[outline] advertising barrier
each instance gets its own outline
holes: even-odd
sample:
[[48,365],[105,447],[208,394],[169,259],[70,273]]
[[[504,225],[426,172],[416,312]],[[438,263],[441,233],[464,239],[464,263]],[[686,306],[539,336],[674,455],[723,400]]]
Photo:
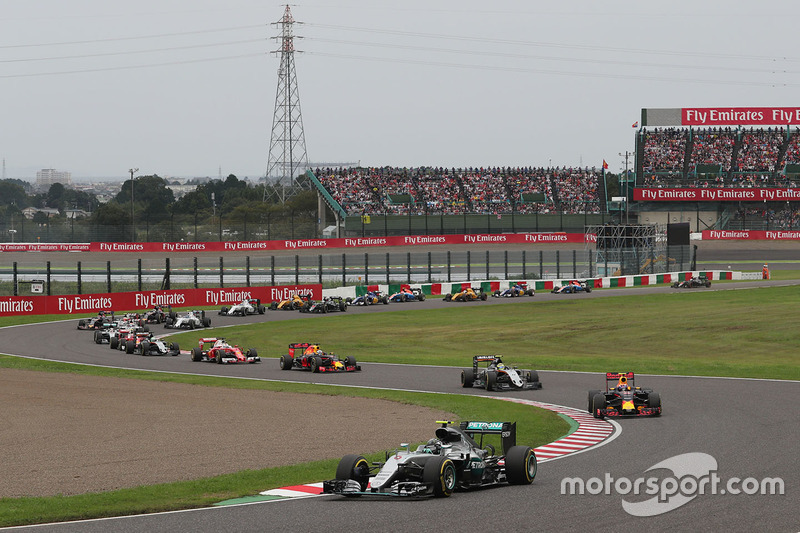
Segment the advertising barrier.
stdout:
[[170,290],[72,295],[44,296],[12,296],[0,297],[0,316],[38,315],[47,314],[66,314],[91,315],[103,310],[125,311],[151,309],[155,306],[194,307],[202,308],[228,306],[238,303],[245,299],[258,298],[266,305],[273,301],[286,299],[295,294],[311,294],[311,299],[321,299],[323,287],[319,284],[247,287]]
[[384,246],[416,246],[470,244],[537,244],[570,243],[580,244],[596,242],[596,235],[592,234],[557,232],[537,233],[434,235],[382,237],[365,237],[259,241],[187,242],[155,242],[133,243],[111,242],[75,243],[0,243],[0,252],[25,251],[39,252],[52,251],[79,252],[132,252],[136,253],[159,252],[237,252],[283,250],[349,248],[364,248]]
[[702,234],[702,240],[800,240],[800,231],[755,230],[705,230],[701,232]]

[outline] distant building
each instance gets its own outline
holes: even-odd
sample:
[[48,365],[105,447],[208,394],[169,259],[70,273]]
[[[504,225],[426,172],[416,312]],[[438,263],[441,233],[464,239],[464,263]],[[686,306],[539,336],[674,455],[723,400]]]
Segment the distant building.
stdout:
[[23,215],[28,219],[32,219],[36,213],[41,212],[47,214],[48,218],[59,215],[59,210],[54,208],[42,208],[28,207],[22,210]]
[[54,169],[44,169],[37,171],[36,180],[36,185],[39,190],[48,190],[52,184],[59,183],[65,186],[71,185],[71,173],[64,171],[58,171]]

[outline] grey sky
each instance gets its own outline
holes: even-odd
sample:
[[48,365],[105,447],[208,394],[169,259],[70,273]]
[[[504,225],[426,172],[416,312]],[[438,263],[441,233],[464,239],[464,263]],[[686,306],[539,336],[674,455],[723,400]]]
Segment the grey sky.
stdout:
[[[366,166],[600,166],[604,157],[615,172],[625,165],[618,153],[634,150],[634,124],[645,107],[798,106],[800,58],[795,45],[800,3],[771,0],[757,2],[704,0],[661,2],[632,1],[432,0],[346,0],[326,2],[291,4],[298,34],[296,65],[309,160],[334,162],[357,161]],[[2,116],[0,156],[6,160],[6,177],[32,179],[37,169],[53,167],[81,177],[126,177],[128,168],[138,167],[141,174],[184,177],[226,175],[255,178],[265,174],[277,82],[276,28],[284,4],[250,0],[141,0],[135,3],[103,0],[0,0],[0,76]]]

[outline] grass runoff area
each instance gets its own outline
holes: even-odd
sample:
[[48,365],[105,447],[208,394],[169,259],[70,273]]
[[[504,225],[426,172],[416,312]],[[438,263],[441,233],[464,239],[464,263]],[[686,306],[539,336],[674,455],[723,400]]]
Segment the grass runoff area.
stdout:
[[[405,310],[398,304],[396,312],[312,316],[299,320],[208,330],[202,336],[220,335],[245,347],[256,347],[264,358],[276,357],[285,352],[289,342],[320,341],[324,350],[356,356],[359,361],[441,365],[468,367],[474,354],[501,353],[508,363],[530,368],[602,372],[621,369],[644,373],[769,378],[800,380],[797,350],[800,345],[800,332],[793,322],[800,304],[800,286],[721,291],[676,290],[643,298],[637,295],[589,299],[570,294],[557,301],[543,302],[534,299],[509,305],[491,305],[478,302],[459,304],[443,310]],[[269,488],[318,481],[332,477],[338,458],[299,465],[237,473],[192,481],[118,490],[104,493],[60,497],[0,499],[0,526],[80,519],[201,507],[227,499],[247,496]],[[455,396],[292,384],[109,369],[0,356],[0,367],[167,381],[213,386],[369,397],[433,407],[452,412],[460,419],[495,420],[499,411],[504,419],[518,422],[518,442],[534,446],[554,440],[566,433],[568,424],[554,414],[525,406],[469,396]],[[0,326],[65,319],[61,316],[0,318]],[[194,346],[199,335],[196,331],[171,336],[183,346]],[[376,451],[368,459],[380,459],[385,451]],[[263,364],[277,364],[275,360],[266,359]]]

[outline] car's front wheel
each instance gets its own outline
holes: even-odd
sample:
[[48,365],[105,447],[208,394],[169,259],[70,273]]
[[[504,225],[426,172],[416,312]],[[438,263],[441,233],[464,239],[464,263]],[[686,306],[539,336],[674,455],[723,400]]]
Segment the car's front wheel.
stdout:
[[457,476],[454,463],[449,459],[443,456],[436,456],[427,461],[423,469],[423,482],[431,485],[434,497],[449,497],[455,488],[457,481]]
[[[365,491],[367,487],[369,479],[369,464],[365,458],[359,455],[350,454],[344,456],[340,461],[337,467],[335,476],[337,480],[355,480],[361,487],[361,491]],[[352,496],[359,496],[357,495],[349,495]]]

